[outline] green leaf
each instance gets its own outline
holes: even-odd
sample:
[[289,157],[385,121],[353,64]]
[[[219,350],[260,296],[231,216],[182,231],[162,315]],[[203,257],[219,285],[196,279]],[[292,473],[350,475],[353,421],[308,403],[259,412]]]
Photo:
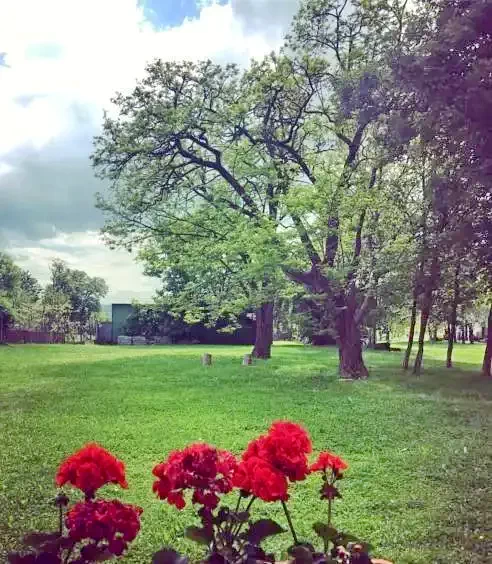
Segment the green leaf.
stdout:
[[293,562],[296,564],[313,564],[313,555],[311,550],[305,546],[300,545],[296,545],[289,548],[288,552],[293,558]]
[[213,539],[212,532],[200,527],[190,526],[185,529],[185,537],[199,544],[202,544],[207,546],[211,543]]
[[235,522],[239,523],[243,523],[247,522],[251,514],[247,511],[241,511],[243,512],[232,513],[231,516]]
[[343,546],[347,548],[348,544],[351,543],[355,543],[362,544],[358,538],[354,535],[348,533],[344,533],[340,532],[337,537],[336,540],[337,544]]
[[247,537],[251,544],[260,544],[265,538],[286,532],[279,524],[274,521],[270,519],[260,519],[251,525],[247,533]]
[[333,527],[321,522],[317,522],[313,524],[313,529],[320,538],[326,541],[334,542],[339,534],[337,530]]
[[154,554],[152,558],[152,564],[188,564],[188,559],[174,550],[168,548],[164,548]]

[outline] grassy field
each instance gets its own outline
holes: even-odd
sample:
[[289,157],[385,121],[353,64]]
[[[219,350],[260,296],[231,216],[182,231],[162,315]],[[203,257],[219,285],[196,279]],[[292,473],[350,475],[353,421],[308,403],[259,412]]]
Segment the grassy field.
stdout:
[[[367,353],[371,376],[368,382],[339,382],[336,373],[336,350],[293,346],[275,346],[272,360],[248,368],[240,365],[244,347],[170,347],[22,346],[0,347],[0,561],[8,550],[18,547],[20,533],[36,528],[55,528],[56,517],[48,503],[54,494],[53,476],[60,460],[87,441],[99,441],[125,461],[130,488],[125,492],[110,487],[104,492],[143,506],[143,529],[128,558],[130,562],[148,562],[153,551],[169,542],[189,552],[195,548],[183,538],[183,526],[191,521],[187,511],[180,513],[153,497],[151,467],[171,450],[198,440],[211,442],[239,454],[248,442],[266,429],[273,419],[288,418],[303,423],[311,433],[316,450],[330,449],[342,455],[351,465],[341,486],[344,497],[335,508],[335,522],[342,528],[372,542],[375,554],[402,563],[492,563],[491,515],[492,437],[492,384],[481,379],[478,373],[484,347],[477,344],[456,347],[457,369],[443,369],[444,346],[427,346],[424,373],[420,379],[401,374],[399,353]],[[299,484],[292,493],[293,516],[303,538],[312,538],[311,523],[323,513],[315,479]],[[214,366],[205,368],[200,365],[200,355],[206,350],[214,354]],[[283,522],[281,509],[271,505],[267,511]],[[277,538],[275,548],[288,541]]]

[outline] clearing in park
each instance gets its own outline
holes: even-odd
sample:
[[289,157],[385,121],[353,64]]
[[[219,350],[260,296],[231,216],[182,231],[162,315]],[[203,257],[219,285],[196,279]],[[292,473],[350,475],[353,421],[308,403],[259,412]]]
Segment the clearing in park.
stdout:
[[[14,346],[0,348],[0,558],[3,562],[6,552],[19,547],[19,537],[27,530],[53,528],[56,516],[49,504],[55,492],[53,477],[60,460],[90,440],[98,441],[125,461],[130,489],[122,492],[108,486],[108,493],[144,507],[142,530],[126,559],[133,562],[150,561],[151,553],[166,543],[191,552],[194,546],[183,538],[183,528],[192,515],[178,512],[155,498],[151,490],[153,465],[173,450],[194,441],[206,441],[238,453],[275,419],[286,418],[302,423],[310,430],[315,447],[339,452],[350,465],[342,485],[343,499],[336,504],[336,523],[370,540],[376,553],[399,563],[461,562],[477,563],[490,561],[491,456],[491,387],[479,374],[483,345],[456,345],[456,369],[443,369],[445,347],[438,344],[427,347],[425,374],[419,379],[401,374],[399,353],[371,352],[366,354],[372,377],[366,382],[339,382],[336,372],[337,350],[296,345],[274,346],[272,360],[245,367],[241,363],[247,347],[168,346],[164,347]],[[312,479],[297,486],[292,502],[299,532],[305,539],[311,536],[310,526],[320,510]],[[199,358],[207,351],[213,354],[213,366],[203,368]],[[281,508],[269,507],[272,515],[282,523]]]

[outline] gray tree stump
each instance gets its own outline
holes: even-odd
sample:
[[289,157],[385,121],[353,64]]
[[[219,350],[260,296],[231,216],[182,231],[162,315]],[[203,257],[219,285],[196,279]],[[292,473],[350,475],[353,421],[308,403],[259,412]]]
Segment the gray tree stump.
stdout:
[[245,366],[248,365],[252,365],[252,355],[250,354],[245,354],[243,358],[243,362],[241,363]]
[[209,353],[204,353],[202,357],[202,365],[207,366],[211,365],[212,363],[212,355]]

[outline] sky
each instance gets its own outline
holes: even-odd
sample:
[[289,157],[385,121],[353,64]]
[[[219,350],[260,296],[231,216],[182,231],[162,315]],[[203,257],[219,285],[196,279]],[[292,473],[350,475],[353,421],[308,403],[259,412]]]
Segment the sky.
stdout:
[[279,47],[300,0],[83,0],[1,0],[0,12],[0,249],[9,252],[20,266],[29,270],[43,283],[48,281],[50,261],[54,258],[64,259],[70,267],[84,270],[92,276],[103,276],[111,289],[105,302],[125,302],[133,300],[150,300],[159,282],[145,276],[133,256],[122,250],[113,251],[104,246],[98,233],[103,223],[102,215],[94,206],[96,192],[104,193],[106,186],[94,177],[89,160],[93,136],[99,132],[104,108],[110,108],[110,98],[117,91],[129,91],[143,74],[146,62],[158,57],[167,60],[190,60],[211,59],[219,63],[234,62],[245,67],[252,58],[259,58]]

